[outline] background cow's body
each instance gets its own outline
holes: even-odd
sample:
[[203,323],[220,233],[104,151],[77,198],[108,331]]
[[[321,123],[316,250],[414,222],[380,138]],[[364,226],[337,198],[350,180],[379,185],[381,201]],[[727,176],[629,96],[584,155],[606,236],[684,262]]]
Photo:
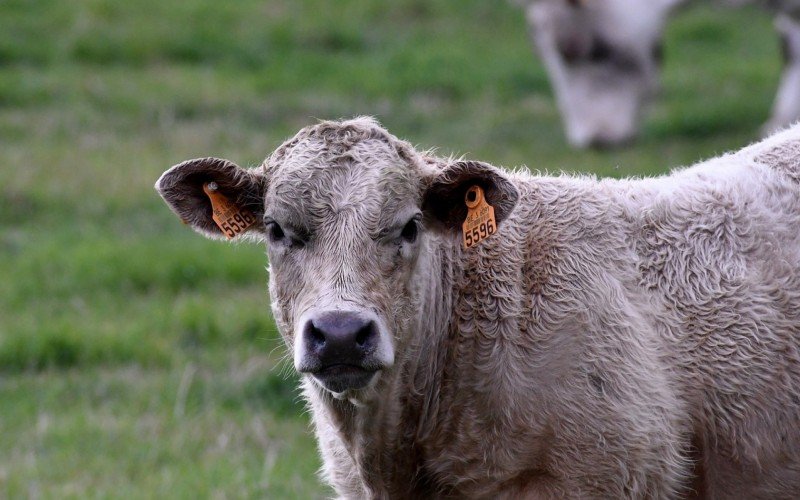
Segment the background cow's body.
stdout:
[[[637,132],[643,108],[657,87],[662,52],[661,43],[663,27],[674,8],[688,0],[654,0],[646,2],[638,0],[520,0],[524,5],[534,47],[546,67],[558,104],[567,137],[571,144],[578,147],[615,145],[629,141]],[[750,3],[762,4],[779,13],[775,24],[783,42],[785,65],[770,118],[764,126],[764,132],[770,133],[800,119],[800,2],[793,0],[776,1],[730,0],[716,3],[735,5]]]
[[[368,387],[332,394],[311,374],[303,378],[328,478],[342,496],[386,498],[443,496],[507,498],[672,497],[694,488],[709,498],[793,498],[800,485],[800,126],[742,151],[661,178],[623,181],[505,174],[483,164],[427,159],[367,119],[306,128],[269,158],[263,178],[267,188],[266,214],[275,203],[293,203],[307,228],[345,212],[354,214],[346,230],[370,234],[378,214],[365,208],[408,198],[424,210],[427,228],[413,247],[400,242],[396,258],[369,256],[370,240],[353,233],[330,233],[319,248],[310,243],[294,251],[297,266],[270,248],[272,300],[278,323],[297,360],[303,356],[298,341],[311,295],[348,305],[353,292],[392,329],[393,363],[385,365]],[[483,184],[501,219],[498,234],[466,251],[450,222],[449,188],[460,205],[465,185]],[[184,219],[192,222],[180,183],[197,177],[202,159],[175,167],[158,184],[166,199]],[[393,277],[402,293],[385,305],[377,272]],[[348,211],[339,205],[342,192],[350,193]],[[306,183],[283,184],[287,172]],[[358,273],[338,277],[336,269],[359,269]],[[404,270],[400,275],[382,263],[391,261]],[[243,186],[241,171],[233,177]]]

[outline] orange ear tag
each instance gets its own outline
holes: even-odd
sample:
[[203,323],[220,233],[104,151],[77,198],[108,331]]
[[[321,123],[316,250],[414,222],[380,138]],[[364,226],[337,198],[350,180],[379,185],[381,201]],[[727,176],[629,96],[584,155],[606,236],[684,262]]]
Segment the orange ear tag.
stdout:
[[465,195],[465,203],[468,209],[468,213],[466,219],[463,224],[463,241],[465,248],[470,248],[476,245],[483,240],[497,231],[497,224],[494,212],[494,208],[486,202],[483,189],[476,185],[469,188]]
[[254,215],[248,210],[235,206],[229,199],[219,192],[218,186],[215,181],[203,184],[203,189],[210,199],[212,207],[212,218],[220,229],[228,239],[232,239],[255,223],[256,219]]

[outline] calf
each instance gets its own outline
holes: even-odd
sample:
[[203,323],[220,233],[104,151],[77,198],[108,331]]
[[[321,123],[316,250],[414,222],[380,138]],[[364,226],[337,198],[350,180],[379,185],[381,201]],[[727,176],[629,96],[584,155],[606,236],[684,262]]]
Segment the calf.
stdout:
[[[246,170],[224,160],[205,158],[186,161],[168,170],[155,185],[173,211],[196,230],[213,238],[236,234],[267,242],[272,312],[301,377],[321,451],[325,477],[344,498],[666,498],[693,495],[711,498],[796,498],[800,482],[800,126],[745,149],[663,177],[635,180],[532,176],[525,172],[506,172],[482,162],[434,158],[389,134],[370,118],[308,126],[278,148],[258,169]],[[462,224],[474,215],[469,207],[479,205],[488,222],[467,241]]]
[[[686,1],[678,0],[515,0],[524,5],[534,47],[541,57],[551,81],[569,142],[577,147],[614,145],[626,142],[635,137],[643,107],[657,88],[661,59],[661,41],[663,26],[674,7]],[[771,132],[800,118],[800,0],[774,0],[766,3],[779,13],[775,24],[782,37],[785,67],[770,119],[764,127],[765,132]],[[754,0],[724,0],[720,3],[743,4]]]

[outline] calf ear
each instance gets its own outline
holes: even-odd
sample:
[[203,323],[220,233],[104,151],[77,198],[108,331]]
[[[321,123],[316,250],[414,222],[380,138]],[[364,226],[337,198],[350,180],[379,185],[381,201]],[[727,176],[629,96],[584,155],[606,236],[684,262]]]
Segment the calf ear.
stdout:
[[499,226],[512,211],[518,200],[518,191],[504,172],[488,164],[475,161],[456,161],[445,166],[431,181],[423,196],[423,210],[427,219],[443,229],[460,231],[467,215],[465,196],[470,187],[477,185],[483,189],[487,203],[494,207],[495,217]]
[[256,223],[246,231],[250,233],[258,231],[261,226],[260,222],[263,217],[265,195],[267,184],[264,174],[255,170],[244,169],[227,160],[215,158],[200,158],[183,162],[167,170],[156,182],[155,188],[169,206],[182,220],[196,231],[210,238],[224,238],[223,234],[212,218],[212,208],[210,200],[203,188],[205,183],[216,182],[219,192],[238,208],[249,210],[256,218]]

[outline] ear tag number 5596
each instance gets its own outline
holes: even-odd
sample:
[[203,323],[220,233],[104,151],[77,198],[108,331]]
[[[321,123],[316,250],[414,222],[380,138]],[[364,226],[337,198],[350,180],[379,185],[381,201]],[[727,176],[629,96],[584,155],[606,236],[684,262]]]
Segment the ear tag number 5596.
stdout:
[[470,248],[476,245],[481,241],[496,232],[497,226],[493,207],[486,202],[483,189],[476,185],[469,188],[466,192],[465,197],[465,201],[468,211],[467,216],[462,226],[463,232],[463,242],[465,248]]
[[212,217],[214,221],[227,238],[231,239],[243,232],[255,223],[256,219],[254,215],[248,210],[238,207],[222,194],[219,191],[218,185],[214,182],[208,182],[203,185],[203,189],[211,201],[212,209]]

